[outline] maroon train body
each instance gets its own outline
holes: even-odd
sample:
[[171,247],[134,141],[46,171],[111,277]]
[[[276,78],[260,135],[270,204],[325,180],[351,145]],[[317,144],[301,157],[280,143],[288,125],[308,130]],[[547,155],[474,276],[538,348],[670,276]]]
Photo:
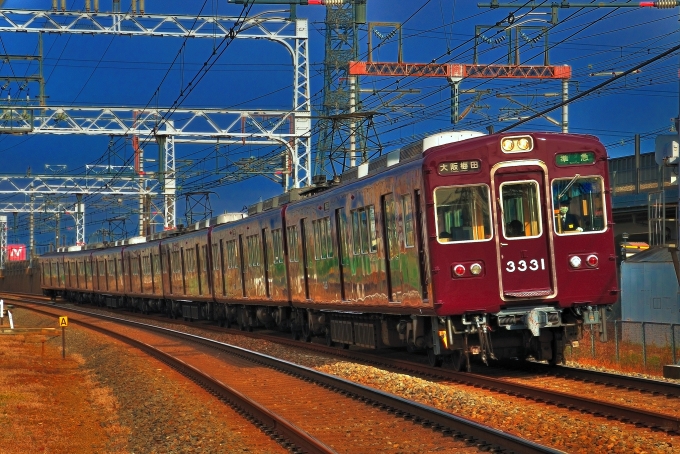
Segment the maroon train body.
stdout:
[[230,220],[223,216],[182,229],[110,245],[71,248],[42,256],[42,281],[45,294],[196,319],[208,319],[249,329],[260,326],[290,331],[297,337],[324,336],[328,342],[374,348],[403,346],[427,352],[432,365],[448,358],[457,369],[472,355],[488,358],[532,357],[554,363],[562,361],[564,346],[577,344],[585,324],[602,325],[605,308],[615,302],[618,294],[606,151],[597,138],[582,135],[538,133],[484,135],[472,132],[452,132],[435,135],[350,170],[340,176],[340,181],[294,191],[251,207],[248,218]]

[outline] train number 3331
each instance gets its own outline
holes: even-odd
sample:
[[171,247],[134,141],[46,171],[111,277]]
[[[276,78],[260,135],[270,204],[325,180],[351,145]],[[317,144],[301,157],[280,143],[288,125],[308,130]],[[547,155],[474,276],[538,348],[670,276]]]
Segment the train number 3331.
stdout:
[[525,260],[521,260],[516,263],[513,261],[506,261],[506,271],[510,272],[521,271],[519,272],[530,271],[545,270],[545,261],[542,257],[539,263],[539,260],[534,259],[527,261]]

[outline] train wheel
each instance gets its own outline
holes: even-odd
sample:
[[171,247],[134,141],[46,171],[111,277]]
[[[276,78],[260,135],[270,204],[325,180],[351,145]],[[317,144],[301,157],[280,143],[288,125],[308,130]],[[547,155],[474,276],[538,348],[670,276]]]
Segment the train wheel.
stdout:
[[443,358],[442,355],[436,355],[433,348],[428,348],[427,351],[428,360],[428,364],[432,367],[441,367],[443,362]]
[[297,330],[296,329],[294,325],[291,329],[292,339],[298,341],[296,340],[300,340],[300,332]]

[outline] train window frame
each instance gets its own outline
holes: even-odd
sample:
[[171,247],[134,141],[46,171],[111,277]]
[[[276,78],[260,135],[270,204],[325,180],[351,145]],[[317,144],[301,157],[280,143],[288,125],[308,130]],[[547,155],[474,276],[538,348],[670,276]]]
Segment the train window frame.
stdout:
[[410,248],[415,247],[415,224],[414,224],[412,195],[409,193],[400,195],[402,208],[403,217],[404,239],[405,248]]
[[282,231],[281,227],[276,229],[272,229],[272,239],[274,256],[273,257],[273,264],[280,264],[284,263],[283,248]]
[[353,255],[360,255],[372,253],[377,253],[377,231],[375,223],[375,210],[374,205],[370,204],[351,211],[352,223],[352,231]]
[[221,268],[220,244],[218,243],[212,243],[211,245],[212,263],[213,267],[212,268],[213,271],[219,271]]
[[297,225],[291,225],[287,227],[287,236],[289,259],[289,263],[295,263],[299,262],[299,249],[298,251],[299,239],[298,229]]
[[227,258],[227,269],[238,269],[238,255],[237,240],[233,239],[226,242]]
[[[491,241],[494,239],[495,230],[493,222],[491,203],[491,189],[489,185],[484,182],[479,184],[444,185],[434,188],[433,192],[435,227],[435,232],[438,243],[446,245],[456,244],[475,243]],[[439,228],[440,223],[437,199],[438,191],[456,189],[458,188],[482,188],[486,193],[486,202],[485,207],[481,207],[482,213],[482,221],[485,237],[476,239],[475,238],[469,239],[441,238]],[[486,224],[484,224],[484,208],[486,208]],[[488,238],[486,231],[488,227]],[[479,228],[479,223],[476,228]]]
[[[588,234],[601,234],[608,230],[607,206],[606,191],[604,184],[604,177],[598,174],[586,175],[580,175],[576,175],[567,177],[558,177],[551,180],[550,184],[552,195],[552,210],[554,214],[553,223],[553,230],[556,236],[568,236]],[[559,205],[559,193],[555,194],[555,183],[559,181],[565,181],[571,187],[581,180],[589,180],[598,180],[599,198],[601,206],[601,229],[595,230],[586,230],[585,228],[581,231],[576,230],[560,232],[557,220]],[[567,198],[571,202],[575,197],[582,207],[585,200],[578,195],[574,195],[574,191],[570,188],[567,194],[562,194],[563,198]],[[583,218],[583,212],[586,211],[581,208],[581,213],[577,215]],[[573,215],[574,213],[570,210]]]
[[245,237],[248,250],[248,261],[249,267],[259,267],[262,261],[261,258],[260,235],[256,234]]
[[314,234],[315,250],[315,260],[325,260],[333,257],[333,248],[331,223],[330,216],[328,216],[312,221]]
[[[503,214],[503,218],[501,224],[504,239],[512,241],[517,240],[522,240],[540,238],[543,234],[543,228],[542,207],[540,191],[541,185],[537,180],[514,180],[501,183],[499,186],[499,203],[503,204],[501,211]],[[535,187],[534,199],[533,201],[537,211],[535,219],[530,222],[529,228],[531,228],[531,223],[535,223],[535,226],[538,227],[538,233],[533,235],[526,235],[527,225],[523,222],[522,222],[525,234],[512,236],[508,235],[507,224],[513,220],[507,221],[505,218],[506,213],[505,200],[503,196],[503,188],[507,186],[524,184],[529,183]],[[531,218],[531,211],[532,207],[529,207],[529,214]]]

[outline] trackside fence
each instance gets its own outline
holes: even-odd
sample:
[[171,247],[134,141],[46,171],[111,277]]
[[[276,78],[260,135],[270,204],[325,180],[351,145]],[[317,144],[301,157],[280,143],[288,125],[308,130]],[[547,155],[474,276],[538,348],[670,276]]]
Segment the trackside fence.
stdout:
[[584,335],[577,348],[568,346],[565,353],[566,360],[584,365],[662,376],[664,365],[677,364],[680,357],[680,324],[672,324],[653,322],[637,322],[616,320],[607,322],[607,342],[600,342],[600,336],[599,327],[591,325],[585,328]]

